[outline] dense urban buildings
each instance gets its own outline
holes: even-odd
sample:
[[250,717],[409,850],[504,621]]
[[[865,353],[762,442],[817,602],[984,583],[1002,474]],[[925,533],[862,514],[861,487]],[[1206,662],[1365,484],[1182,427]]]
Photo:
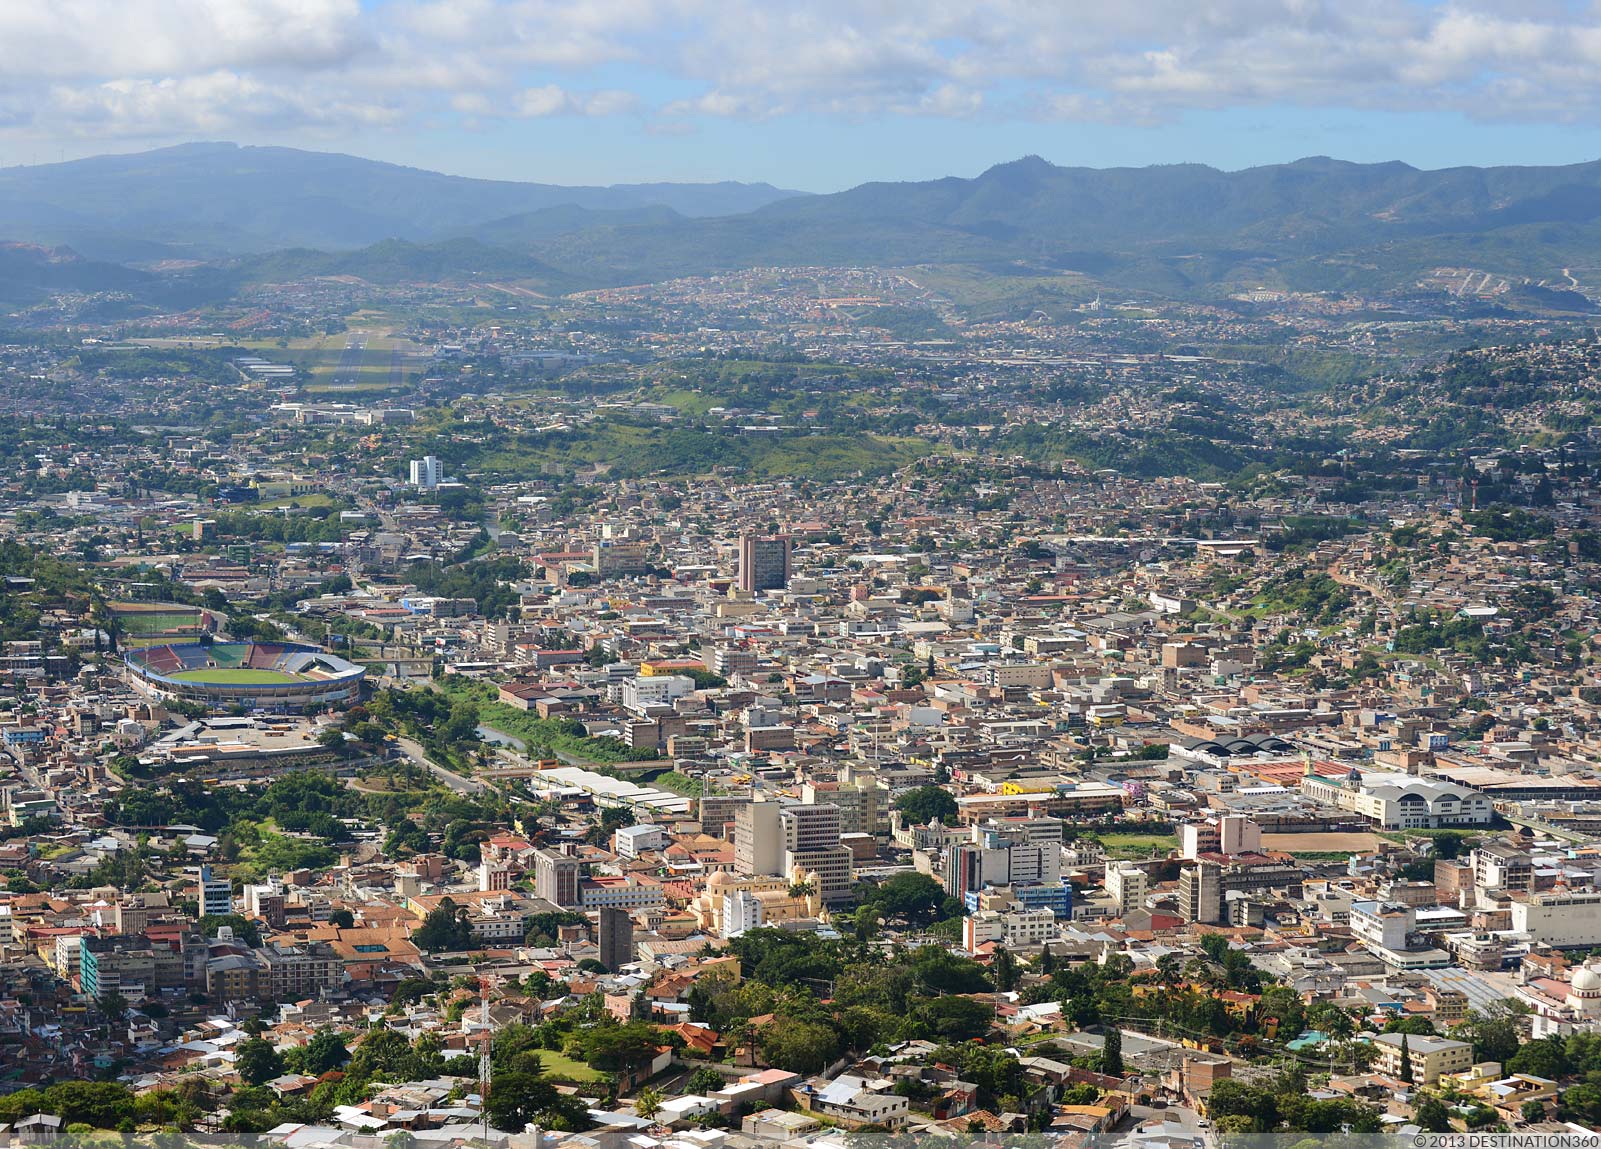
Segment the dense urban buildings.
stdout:
[[771,268],[553,296],[485,276],[397,283],[321,274],[259,284],[190,314],[63,292],[20,309],[0,337],[9,472],[0,497],[0,1124],[78,1115],[105,1130],[218,1126],[298,1149],[482,1137],[514,1149],[839,1147],[847,1130],[1190,1147],[1221,1131],[1569,1129],[1601,1120],[1590,1082],[1601,1010],[1601,674],[1597,660],[1601,446],[1590,426],[1601,352],[1585,321],[1419,283],[1404,293],[1242,291],[1207,301],[1069,294],[921,269]]

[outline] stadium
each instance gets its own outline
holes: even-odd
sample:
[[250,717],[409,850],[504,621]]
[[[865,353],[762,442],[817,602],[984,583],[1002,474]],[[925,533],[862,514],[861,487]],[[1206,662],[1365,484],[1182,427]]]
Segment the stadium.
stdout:
[[255,643],[168,644],[125,651],[124,660],[134,683],[153,696],[198,703],[216,709],[238,706],[254,710],[295,710],[358,698],[366,669],[317,648],[296,643]]

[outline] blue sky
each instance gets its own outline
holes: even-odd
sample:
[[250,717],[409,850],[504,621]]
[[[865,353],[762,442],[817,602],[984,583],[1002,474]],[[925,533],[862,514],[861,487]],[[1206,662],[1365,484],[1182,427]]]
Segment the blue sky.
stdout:
[[1410,2],[1406,0],[1138,0],[1120,5],[1069,0],[814,0],[783,4],[762,0],[61,0],[0,6],[0,163],[37,162],[207,138],[341,151],[462,174],[561,183],[741,179],[826,191],[868,180],[966,175],[1031,152],[1057,163],[1101,166],[1199,162],[1234,168],[1321,154],[1362,161],[1400,159],[1418,165],[1576,162],[1601,157],[1601,9],[1565,0]]

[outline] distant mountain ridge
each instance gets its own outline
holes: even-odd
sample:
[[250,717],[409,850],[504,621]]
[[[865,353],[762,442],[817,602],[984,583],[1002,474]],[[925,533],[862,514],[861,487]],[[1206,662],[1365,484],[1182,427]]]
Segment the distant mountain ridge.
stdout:
[[157,259],[164,256],[241,254],[299,247],[348,250],[395,238],[424,243],[459,236],[501,219],[558,208],[627,213],[662,207],[684,217],[738,214],[799,194],[762,184],[726,182],[699,184],[652,183],[606,187],[574,187],[465,178],[337,154],[220,143],[194,143],[128,155],[107,155],[62,163],[0,170],[0,238],[72,247],[86,256],[123,260]]
[[1438,268],[1475,268],[1506,278],[1508,306],[1582,311],[1592,306],[1573,287],[1601,297],[1581,276],[1601,267],[1601,162],[1552,167],[1417,169],[1403,163],[1359,164],[1321,157],[1230,172],[1194,164],[1108,169],[1058,167],[1034,155],[993,167],[975,177],[863,185],[831,195],[801,195],[758,184],[632,185],[596,189],[470,180],[348,157],[275,148],[190,145],[147,153],[0,172],[0,238],[70,245],[89,259],[131,263],[196,252],[228,265],[219,284],[333,272],[390,281],[489,275],[528,282],[552,293],[773,265],[968,265],[999,276],[1023,276],[1172,298],[1209,298],[1250,289],[1412,292]]
[[137,291],[148,286],[153,277],[139,271],[113,264],[85,260],[69,249],[43,247],[26,243],[0,242],[0,303],[27,303],[53,292]]
[[623,278],[651,278],[774,263],[917,264],[1027,264],[1039,271],[1080,271],[1104,282],[1171,296],[1248,284],[1293,288],[1400,287],[1430,265],[1458,263],[1537,278],[1554,275],[1566,264],[1601,255],[1601,162],[1546,168],[1460,168],[1426,172],[1400,163],[1361,165],[1321,157],[1234,172],[1197,165],[1112,169],[1062,168],[1033,156],[991,168],[975,178],[865,184],[847,191],[774,203],[742,216],[568,233],[533,247],[540,257],[558,268],[584,266]]

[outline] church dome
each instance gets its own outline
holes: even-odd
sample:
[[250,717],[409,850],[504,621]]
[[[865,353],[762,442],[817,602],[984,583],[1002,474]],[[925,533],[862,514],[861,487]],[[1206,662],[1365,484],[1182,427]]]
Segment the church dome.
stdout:
[[1601,974],[1588,965],[1584,965],[1575,971],[1571,978],[1571,986],[1573,990],[1583,992],[1596,992],[1601,991]]

